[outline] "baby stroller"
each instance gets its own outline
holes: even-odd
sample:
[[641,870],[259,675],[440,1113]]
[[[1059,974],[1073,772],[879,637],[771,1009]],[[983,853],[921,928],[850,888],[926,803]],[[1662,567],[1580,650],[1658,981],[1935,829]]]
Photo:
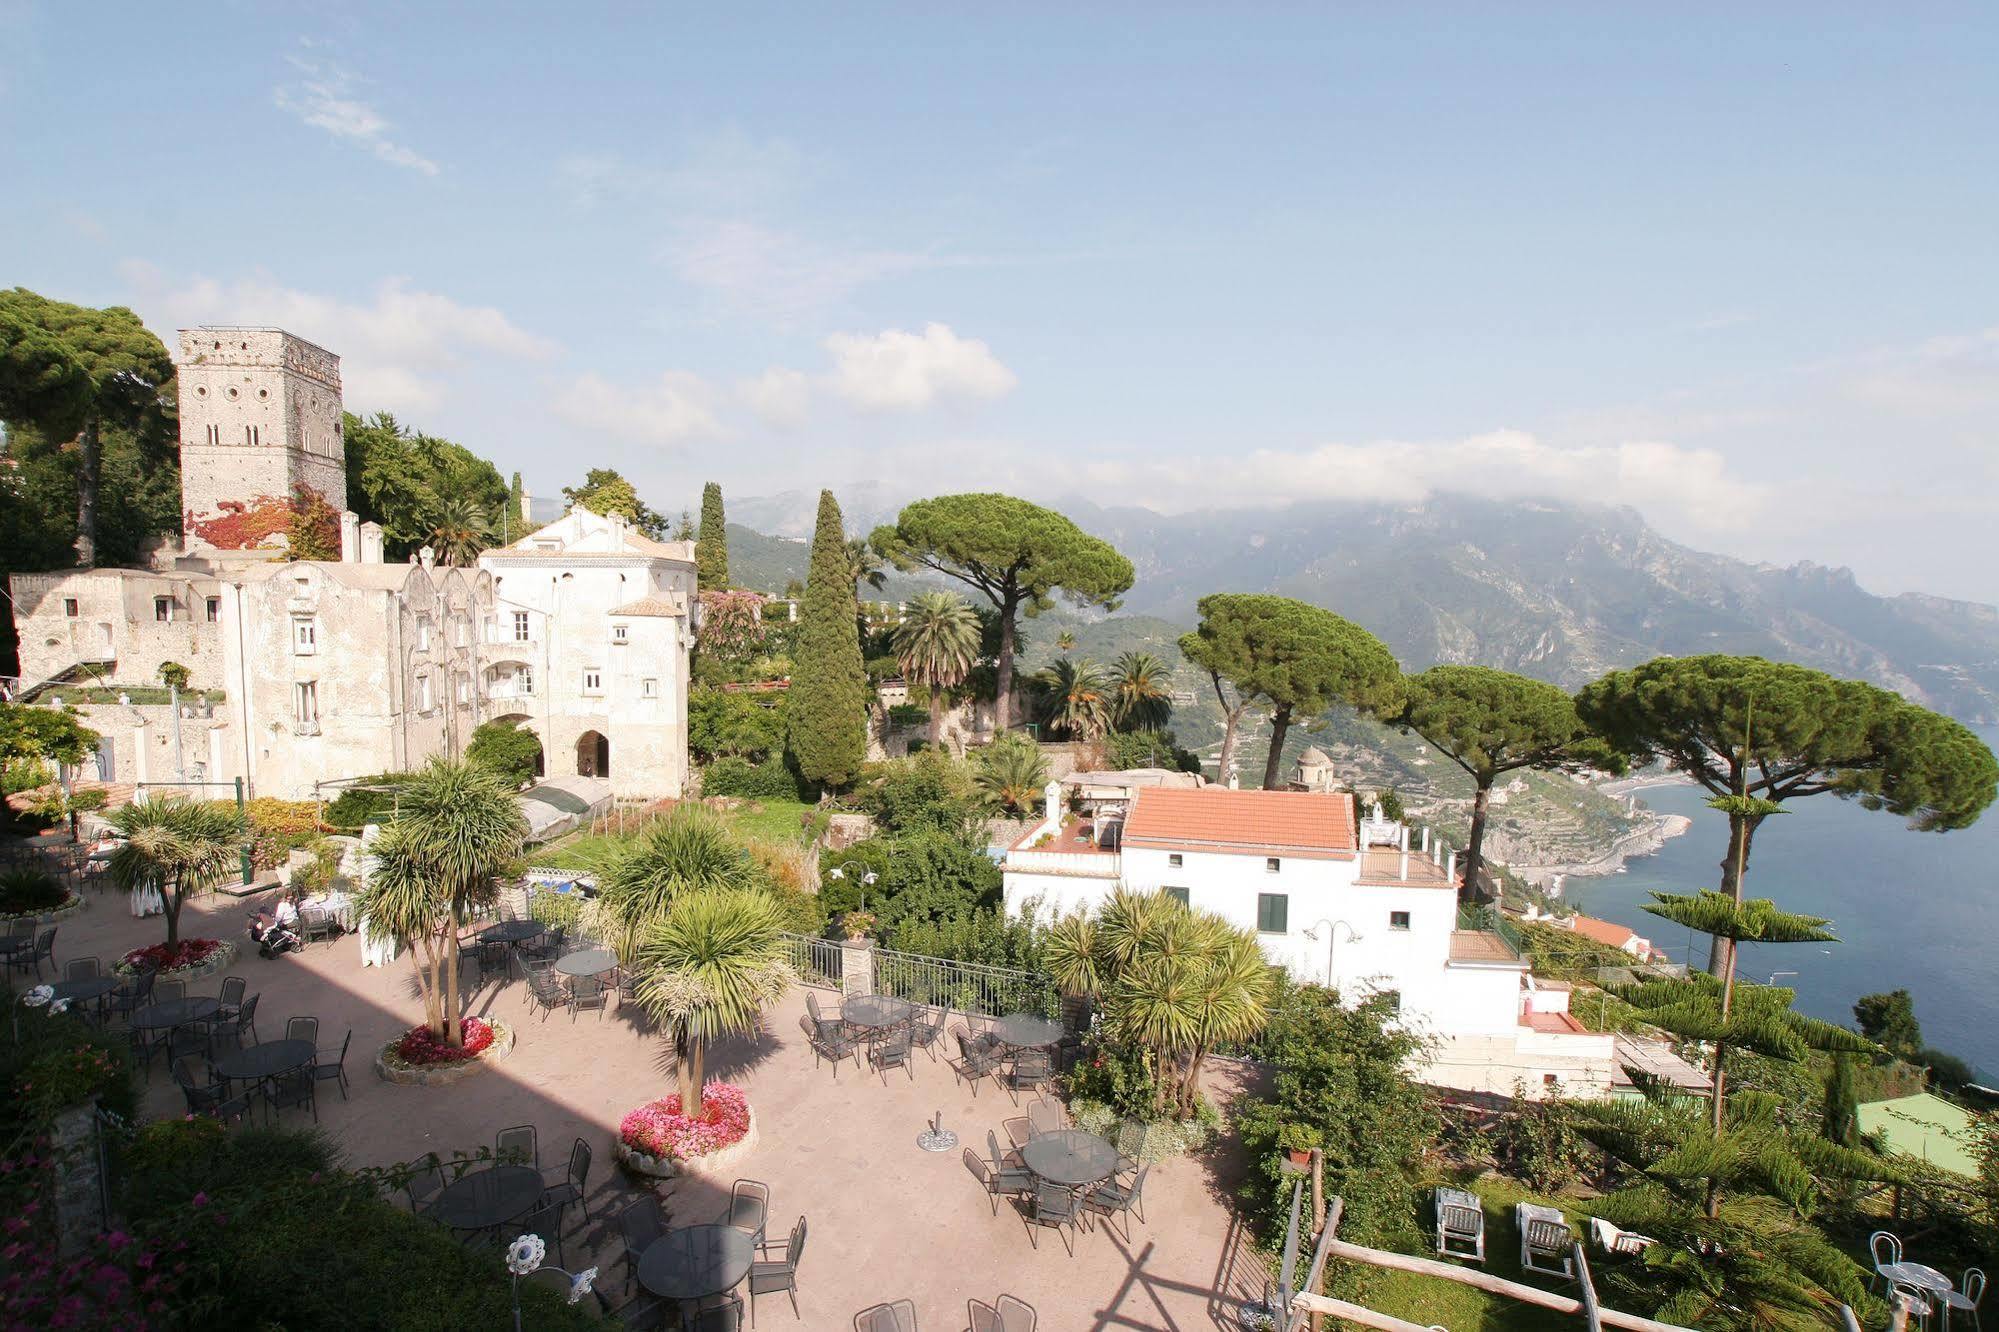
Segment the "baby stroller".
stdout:
[[303,948],[300,936],[286,924],[275,919],[259,914],[252,917],[249,932],[251,939],[257,943],[259,954],[268,960]]

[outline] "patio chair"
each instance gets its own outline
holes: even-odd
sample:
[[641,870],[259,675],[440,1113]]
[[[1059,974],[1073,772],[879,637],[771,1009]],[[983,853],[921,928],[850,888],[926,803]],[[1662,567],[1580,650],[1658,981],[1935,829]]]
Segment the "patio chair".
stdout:
[[281,1074],[266,1080],[262,1088],[263,1099],[273,1112],[301,1104],[307,1105],[317,1123],[316,1092],[317,1081],[309,1066]]
[[543,1197],[545,1202],[552,1201],[565,1208],[572,1203],[580,1205],[585,1222],[591,1220],[587,1200],[587,1181],[593,1159],[593,1150],[583,1138],[574,1139],[564,1178],[546,1187]]
[[503,1129],[496,1135],[494,1157],[495,1161],[527,1165],[539,1170],[537,1131],[532,1125],[520,1125]]
[[1982,1332],[1982,1325],[1979,1320],[1979,1309],[1986,1284],[1986,1276],[1979,1267],[1967,1268],[1957,1290],[1936,1292],[1936,1298],[1944,1307],[1947,1312],[1964,1312],[1970,1314],[1973,1326],[1978,1332]]
[[1084,1207],[1104,1215],[1107,1221],[1114,1217],[1123,1217],[1123,1237],[1130,1242],[1130,1215],[1135,1209],[1143,1222],[1142,1195],[1150,1166],[1142,1166],[1137,1175],[1128,1185],[1111,1180],[1100,1183],[1088,1191],[1083,1198]]
[[247,980],[241,976],[229,975],[224,978],[219,988],[219,1005],[215,1016],[221,1020],[232,1020],[237,1017],[244,1002],[247,991]]
[[913,1069],[910,1063],[912,1048],[911,1035],[907,1029],[901,1029],[887,1040],[880,1043],[870,1050],[869,1058],[886,1083],[886,1071],[892,1067],[902,1067],[909,1079],[913,1082]]
[[1000,1066],[1000,1059],[996,1051],[979,1049],[961,1025],[953,1033],[960,1055],[959,1060],[951,1065],[956,1075],[970,1083],[976,1098],[980,1082],[995,1072]]
[[413,1214],[421,1216],[426,1214],[432,1202],[445,1186],[444,1173],[439,1159],[435,1151],[427,1154],[416,1163],[418,1168],[405,1182],[404,1187]]
[[1018,1168],[997,1169],[970,1147],[965,1147],[962,1154],[964,1161],[988,1195],[992,1212],[996,1217],[998,1199],[1032,1190],[1034,1177],[1024,1169]]
[[561,1205],[544,1201],[528,1213],[518,1225],[518,1229],[509,1228],[510,1235],[533,1234],[542,1239],[547,1248],[554,1252],[559,1266],[567,1266],[561,1241]]
[[530,1005],[541,1009],[544,1022],[549,1012],[566,1007],[570,1004],[570,994],[551,970],[530,970],[527,974]]
[[626,1287],[630,1287],[636,1278],[637,1265],[647,1247],[666,1232],[667,1218],[657,1197],[647,1193],[626,1205],[618,1214],[618,1229],[623,1245],[623,1252],[626,1264]]
[[179,980],[162,980],[152,986],[151,1002],[156,1004],[181,1001],[186,998],[186,982]]
[[740,1297],[732,1295],[723,1295],[719,1303],[687,1313],[684,1325],[686,1332],[741,1332],[744,1305]]
[[255,1024],[257,1010],[261,997],[261,993],[248,997],[233,1016],[211,1023],[211,1039],[218,1046],[227,1045],[233,1048],[244,1048],[244,1034],[248,1033],[250,1045],[258,1044]]
[[799,1316],[796,1281],[798,1264],[802,1256],[807,1236],[807,1220],[802,1214],[795,1225],[785,1246],[783,1257],[779,1259],[764,1259],[752,1262],[747,1277],[750,1299],[752,1327],[755,1323],[755,1299],[758,1294],[787,1293],[793,1308],[795,1316]]
[[729,1205],[717,1222],[750,1233],[760,1249],[764,1246],[770,1191],[768,1184],[748,1179],[737,1179],[732,1185]]
[[68,981],[97,979],[101,974],[100,960],[94,956],[72,958],[64,965],[62,979]]
[[305,1041],[317,1046],[319,1019],[311,1016],[295,1016],[288,1019],[285,1029],[284,1039]]
[[1000,1322],[1000,1332],[1035,1332],[1038,1316],[1035,1308],[1022,1300],[1007,1294],[1002,1294],[998,1297],[997,1306]]
[[808,989],[805,996],[808,1013],[815,1027],[824,1028],[829,1024],[838,1025],[842,1020],[837,1013],[830,1019],[823,1014],[815,992]]
[[573,1023],[578,1013],[585,1008],[593,1008],[598,1012],[599,1022],[608,1005],[609,995],[601,980],[594,976],[579,976],[572,979],[568,999]]
[[201,1020],[180,1024],[168,1030],[163,1043],[163,1048],[170,1062],[186,1055],[199,1054],[207,1058],[212,1058],[214,1050],[212,1021]]
[[1898,1236],[1886,1231],[1876,1231],[1869,1235],[1868,1244],[1874,1276],[1870,1278],[1869,1287],[1870,1291],[1887,1276],[1883,1269],[1901,1264],[1903,1255],[1902,1244]]
[[1003,1325],[997,1308],[977,1299],[968,1299],[968,1321],[970,1332],[1002,1332]]
[[479,967],[482,982],[496,973],[505,976],[510,971],[510,951],[504,941],[482,940],[476,944],[474,954]]
[[844,1031],[836,1029],[824,1030],[815,1026],[809,1016],[800,1016],[799,1023],[815,1055],[815,1068],[820,1061],[832,1062],[836,1081],[840,1062],[854,1053],[855,1043]]
[[1003,1120],[1001,1127],[1013,1149],[1017,1152],[1036,1136],[1032,1129],[1028,1116],[1011,1116]]
[[[931,1016],[912,1025],[910,1031],[913,1046],[928,1053],[934,1062],[938,1059],[937,1046],[943,1039],[947,1016],[946,1010],[940,1007],[931,1012]],[[926,1011],[919,1008],[918,1013]]]
[[191,1059],[182,1056],[171,1063],[171,1075],[183,1094],[190,1114],[207,1115],[224,1122],[239,1120],[248,1114],[251,1104],[247,1094],[230,1097],[226,1083],[211,1075],[207,1080],[196,1079]]
[[309,945],[316,939],[334,939],[344,932],[339,918],[323,906],[308,904],[300,910],[300,935],[304,944]]
[[525,957],[541,960],[556,960],[562,955],[566,930],[565,926],[558,925],[522,943],[519,948]]
[[1520,1234],[1520,1269],[1572,1281],[1575,1275],[1572,1255],[1573,1237],[1565,1217],[1559,1209],[1520,1201],[1515,1208],[1515,1218]]
[[344,1070],[344,1061],[351,1043],[353,1032],[350,1028],[345,1037],[336,1057],[329,1061],[324,1057],[327,1052],[317,1050],[311,1070],[313,1078],[317,1081],[336,1080],[341,1090],[343,1101],[347,1099],[349,1086]]
[[1029,1105],[1027,1117],[1029,1138],[1062,1129],[1065,1125],[1059,1105],[1044,1098],[1039,1098]]
[[1482,1202],[1475,1194],[1457,1188],[1439,1187],[1434,1194],[1437,1219],[1436,1252],[1441,1256],[1458,1256],[1481,1264],[1485,1259],[1485,1219]]
[[1593,1217],[1587,1219],[1587,1229],[1590,1238],[1606,1256],[1634,1256],[1642,1254],[1645,1249],[1658,1242],[1651,1237],[1634,1232],[1624,1230],[1601,1218]]
[[853,1321],[854,1332],[919,1332],[914,1302],[908,1298],[892,1302],[879,1304],[856,1314]]
[[1024,1090],[1037,1090],[1053,1076],[1052,1063],[1049,1055],[1045,1051],[1030,1050],[1021,1052],[1004,1074],[1002,1081],[1017,1104],[1017,1092]]
[[8,968],[32,969],[38,983],[42,978],[42,963],[46,960],[54,971],[52,952],[58,927],[50,927],[39,934],[30,948],[20,949],[6,957]]
[[122,984],[107,997],[109,1016],[128,1020],[133,1012],[151,1002],[157,974],[149,969],[139,973],[132,981]]
[[[1043,1180],[1036,1180],[1030,1208],[1026,1209],[1024,1218],[1027,1223],[1032,1246],[1038,1249],[1037,1231],[1041,1228],[1056,1228],[1060,1234],[1064,1226],[1073,1231],[1080,1219],[1076,1198],[1069,1190]],[[1072,1258],[1074,1254],[1073,1242],[1068,1235],[1063,1235],[1065,1248]]]

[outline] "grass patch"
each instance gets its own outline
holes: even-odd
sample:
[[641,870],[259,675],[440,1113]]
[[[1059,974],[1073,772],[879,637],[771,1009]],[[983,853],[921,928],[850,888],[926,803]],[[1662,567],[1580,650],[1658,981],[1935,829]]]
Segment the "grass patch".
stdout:
[[[716,811],[742,839],[773,843],[803,844],[818,833],[822,824],[814,805],[795,800],[770,799],[747,802],[742,808]],[[532,866],[577,871],[601,870],[627,838],[614,832],[577,830],[527,855]]]

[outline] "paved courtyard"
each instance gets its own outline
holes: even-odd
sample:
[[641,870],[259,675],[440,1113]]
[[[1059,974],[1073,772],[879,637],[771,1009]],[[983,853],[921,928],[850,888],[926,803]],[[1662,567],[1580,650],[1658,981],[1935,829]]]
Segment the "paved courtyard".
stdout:
[[[794,989],[754,1040],[727,1043],[710,1052],[709,1075],[743,1083],[757,1116],[759,1141],[748,1157],[713,1178],[690,1174],[662,1190],[675,1223],[712,1220],[723,1210],[734,1177],[758,1178],[772,1187],[769,1234],[783,1236],[802,1212],[810,1221],[795,1318],[783,1294],[758,1299],[757,1322],[764,1328],[848,1329],[854,1313],[879,1301],[912,1298],[924,1330],[965,1328],[967,1298],[1011,1293],[1038,1307],[1045,1332],[1114,1328],[1203,1329],[1233,1326],[1236,1302],[1262,1291],[1263,1265],[1241,1234],[1228,1199],[1240,1167],[1225,1139],[1200,1156],[1154,1167],[1129,1242],[1101,1221],[1076,1236],[1073,1259],[1055,1231],[1042,1231],[1036,1250],[1020,1217],[1003,1200],[997,1216],[959,1153],[926,1154],[914,1142],[932,1115],[982,1151],[988,1129],[1008,1141],[1007,1119],[1026,1113],[991,1081],[972,1093],[945,1063],[917,1055],[913,1075],[818,1065],[799,1028],[805,992]],[[324,1084],[319,1119],[359,1166],[385,1164],[490,1145],[497,1130],[524,1122],[538,1129],[542,1166],[558,1166],[579,1135],[593,1148],[589,1222],[567,1239],[567,1267],[597,1265],[615,1297],[625,1276],[612,1217],[637,1192],[613,1164],[609,1145],[626,1110],[674,1090],[671,1050],[662,1036],[617,1013],[531,1017],[522,982],[475,990],[467,1011],[515,1025],[520,1035],[512,1057],[452,1087],[418,1088],[384,1084],[372,1070],[376,1049],[423,1016],[410,962],[364,969],[354,936],[273,962],[258,957],[241,934],[249,902],[210,896],[183,912],[183,934],[230,938],[244,945],[233,967],[259,995],[258,1034],[273,1040],[293,1015],[318,1016],[322,1046],[335,1046],[351,1025],[350,1101]],[[126,950],[163,939],[162,920],[131,918],[121,894],[102,892],[87,911],[60,925],[56,961],[95,953],[107,966]],[[183,1102],[157,1059],[145,1097],[149,1114],[180,1113]],[[1211,1094],[1223,1103],[1237,1092],[1238,1071],[1223,1065],[1214,1073]],[[190,985],[191,993],[216,993],[218,975]],[[297,1110],[285,1122],[311,1122]]]

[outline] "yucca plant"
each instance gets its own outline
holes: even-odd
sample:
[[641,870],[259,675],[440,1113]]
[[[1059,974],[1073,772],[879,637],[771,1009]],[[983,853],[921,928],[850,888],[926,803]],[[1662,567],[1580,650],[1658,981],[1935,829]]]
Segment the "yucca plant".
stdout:
[[126,805],[109,815],[109,822],[123,839],[111,857],[109,871],[115,886],[127,892],[144,887],[159,890],[163,901],[167,944],[178,943],[180,911],[186,899],[210,890],[237,863],[247,831],[242,817],[233,805],[168,795]]
[[678,897],[696,891],[745,889],[757,886],[762,880],[751,854],[739,843],[725,822],[712,811],[696,805],[680,805],[652,823],[615,854],[599,877],[598,904],[609,942],[622,961],[629,965],[651,923],[666,914]]
[[682,1112],[691,1116],[700,1112],[707,1045],[725,1035],[749,1035],[756,1030],[763,1011],[782,996],[795,977],[782,931],[784,923],[780,907],[770,895],[753,889],[706,890],[680,895],[666,911],[646,924],[638,950],[636,995],[642,1006],[674,1034]]

